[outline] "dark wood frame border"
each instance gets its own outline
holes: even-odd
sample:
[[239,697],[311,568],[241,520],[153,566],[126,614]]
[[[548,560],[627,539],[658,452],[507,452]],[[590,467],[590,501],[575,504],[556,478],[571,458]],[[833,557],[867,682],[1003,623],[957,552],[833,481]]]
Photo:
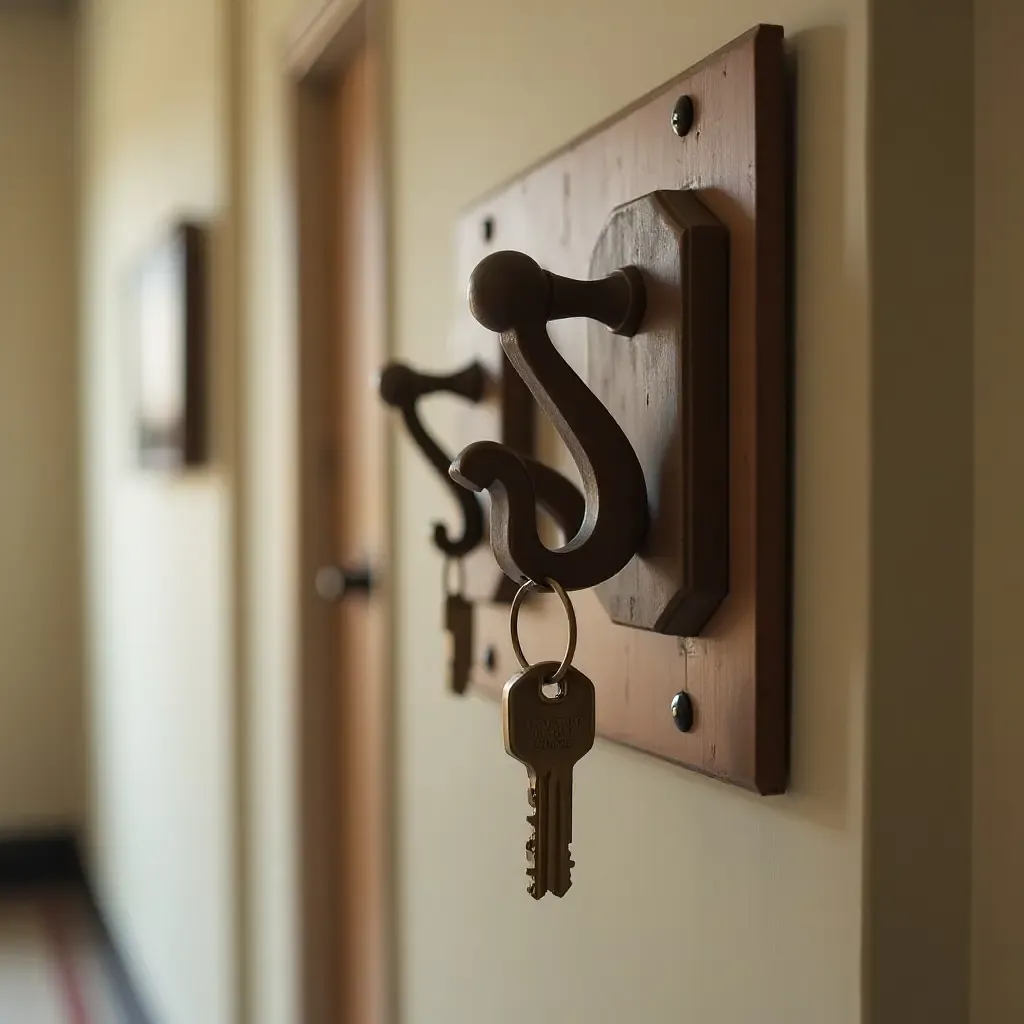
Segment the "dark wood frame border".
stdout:
[[173,248],[181,261],[181,293],[177,298],[181,305],[184,334],[183,359],[184,406],[181,444],[172,452],[158,454],[144,447],[139,433],[141,412],[137,363],[135,367],[135,403],[132,409],[137,461],[142,468],[171,471],[198,466],[206,462],[209,449],[208,424],[209,381],[210,287],[209,233],[203,223],[182,219],[172,223],[142,255],[132,268],[130,275],[131,337],[138,360],[139,329],[139,277],[150,259],[159,251]]

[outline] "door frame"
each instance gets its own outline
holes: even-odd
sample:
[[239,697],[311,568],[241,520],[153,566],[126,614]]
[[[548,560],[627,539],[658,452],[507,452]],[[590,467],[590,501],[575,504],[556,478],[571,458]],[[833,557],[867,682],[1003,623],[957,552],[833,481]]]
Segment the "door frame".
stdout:
[[314,10],[297,24],[287,51],[293,121],[292,145],[296,186],[297,294],[299,370],[300,678],[298,725],[300,845],[300,980],[303,1024],[335,1024],[339,1019],[337,981],[342,960],[368,930],[385,935],[373,973],[387,1014],[384,1021],[355,1021],[351,1024],[389,1024],[397,1019],[394,856],[393,666],[386,638],[391,635],[390,565],[390,455],[384,417],[366,428],[381,431],[380,450],[387,462],[380,475],[381,507],[389,511],[379,565],[375,565],[374,600],[380,602],[381,628],[379,718],[372,728],[374,770],[381,773],[377,790],[386,794],[384,849],[388,856],[367,882],[379,890],[381,919],[374,928],[350,913],[341,921],[338,878],[348,861],[340,834],[336,781],[339,761],[333,731],[336,692],[331,674],[332,608],[318,599],[310,582],[328,553],[319,549],[325,532],[319,521],[322,488],[320,444],[325,399],[323,366],[336,339],[335,296],[338,265],[332,215],[336,183],[333,90],[362,48],[371,46],[376,56],[377,162],[381,174],[379,210],[382,294],[380,360],[383,365],[390,347],[390,282],[387,139],[388,61],[385,0],[319,0]]

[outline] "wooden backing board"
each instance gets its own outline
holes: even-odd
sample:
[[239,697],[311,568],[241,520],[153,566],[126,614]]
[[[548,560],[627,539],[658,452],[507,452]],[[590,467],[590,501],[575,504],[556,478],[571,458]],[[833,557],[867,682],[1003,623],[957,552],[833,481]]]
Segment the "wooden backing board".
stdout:
[[[576,663],[596,684],[599,735],[764,794],[783,792],[788,770],[788,538],[786,278],[786,117],[783,33],[780,27],[761,25],[473,206],[461,219],[457,236],[460,290],[477,262],[494,249],[520,249],[557,274],[587,277],[593,246],[614,207],[657,189],[695,189],[706,206],[728,226],[730,238],[729,360],[730,571],[728,596],[699,637],[681,639],[613,625],[592,591],[573,595],[580,627]],[[494,697],[517,667],[508,638],[508,606],[477,604],[472,690]],[[558,656],[564,644],[565,621],[556,598],[532,599],[520,620],[527,655],[536,661]],[[463,301],[454,338],[459,360],[475,353],[493,363],[498,341],[474,323]],[[548,326],[563,355],[586,380],[587,326],[585,321],[566,321]],[[575,480],[579,476],[548,422],[538,423],[538,454]],[[500,437],[495,411],[475,410],[458,442]],[[692,130],[682,139],[671,131],[672,107],[683,93],[691,95],[697,112]],[[694,728],[685,735],[676,729],[669,706],[680,689],[690,694],[695,710]]]

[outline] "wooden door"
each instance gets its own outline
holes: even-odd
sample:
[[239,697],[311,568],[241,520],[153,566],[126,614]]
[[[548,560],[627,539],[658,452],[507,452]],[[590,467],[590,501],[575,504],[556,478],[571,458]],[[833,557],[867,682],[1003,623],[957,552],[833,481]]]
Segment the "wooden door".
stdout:
[[303,1014],[304,1024],[383,1024],[393,1018],[390,943],[390,874],[389,667],[387,660],[385,421],[372,383],[385,358],[385,263],[376,50],[364,37],[340,56],[334,48],[328,68],[316,66],[301,80],[298,95],[299,271],[302,424],[303,566],[317,586],[304,589],[301,711]]
[[383,278],[374,55],[363,47],[339,76],[334,104],[337,182],[335,228],[337,248],[333,386],[333,418],[336,468],[332,476],[336,550],[340,565],[357,571],[367,567],[371,576],[370,591],[343,599],[337,607],[335,683],[339,697],[336,726],[341,886],[337,911],[342,922],[338,979],[341,1011],[338,1020],[361,1024],[378,1024],[384,1020],[384,963],[383,865],[387,862],[383,749],[383,628],[381,581],[385,517],[382,496],[381,414],[372,381],[383,360]]

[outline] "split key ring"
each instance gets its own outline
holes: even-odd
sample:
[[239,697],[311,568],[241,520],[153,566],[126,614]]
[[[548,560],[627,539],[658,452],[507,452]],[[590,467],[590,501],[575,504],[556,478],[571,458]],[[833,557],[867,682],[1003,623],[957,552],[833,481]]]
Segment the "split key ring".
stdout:
[[560,685],[572,664],[577,642],[577,621],[572,603],[565,589],[555,579],[547,578],[541,584],[529,579],[521,585],[515,595],[510,610],[510,633],[513,650],[521,667],[525,671],[531,667],[531,663],[526,658],[519,638],[518,627],[519,614],[523,600],[529,592],[553,591],[559,598],[566,613],[568,626],[568,635],[566,647],[562,660],[554,674],[547,682],[551,684]]

